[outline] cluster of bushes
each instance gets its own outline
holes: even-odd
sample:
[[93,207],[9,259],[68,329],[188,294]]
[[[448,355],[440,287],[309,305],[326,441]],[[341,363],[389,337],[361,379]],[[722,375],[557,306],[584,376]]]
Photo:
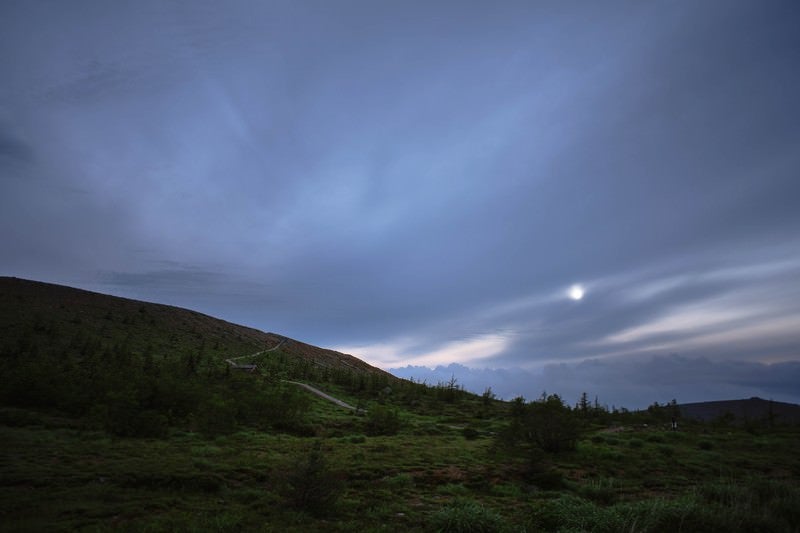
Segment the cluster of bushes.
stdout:
[[397,433],[401,425],[401,421],[396,409],[392,409],[385,405],[378,404],[369,410],[366,417],[365,426],[367,434],[371,436],[382,435],[393,435]]
[[500,436],[502,444],[511,448],[556,453],[574,450],[580,435],[581,423],[575,412],[566,405],[558,395],[553,394],[532,402],[526,403],[523,398],[517,398],[512,402],[510,423],[506,430]]

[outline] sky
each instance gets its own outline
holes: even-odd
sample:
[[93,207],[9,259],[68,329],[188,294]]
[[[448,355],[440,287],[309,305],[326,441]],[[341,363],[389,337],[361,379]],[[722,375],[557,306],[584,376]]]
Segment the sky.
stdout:
[[447,1],[84,1],[4,0],[0,13],[0,274],[64,284],[137,299],[173,304],[357,356],[399,375],[433,383],[453,377],[477,393],[489,386],[500,396],[536,398],[545,390],[573,403],[584,391],[604,404],[637,408],[675,398],[680,402],[757,397],[800,403],[800,37],[800,5],[792,0],[675,2]]

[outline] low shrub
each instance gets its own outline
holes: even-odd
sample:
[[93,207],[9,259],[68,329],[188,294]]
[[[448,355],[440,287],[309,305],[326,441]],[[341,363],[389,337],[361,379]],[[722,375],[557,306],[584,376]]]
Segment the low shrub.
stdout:
[[714,446],[712,442],[707,440],[703,440],[698,443],[698,445],[699,449],[703,450],[708,451],[712,450]]
[[537,487],[543,490],[558,490],[564,488],[566,484],[563,474],[560,471],[551,469],[534,472],[530,475],[530,481]]

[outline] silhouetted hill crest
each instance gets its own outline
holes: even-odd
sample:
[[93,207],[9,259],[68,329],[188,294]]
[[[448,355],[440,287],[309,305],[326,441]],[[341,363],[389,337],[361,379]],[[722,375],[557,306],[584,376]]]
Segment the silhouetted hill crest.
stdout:
[[157,352],[180,350],[203,342],[208,348],[217,347],[220,358],[240,356],[281,345],[281,352],[319,366],[331,368],[340,368],[372,374],[392,375],[353,356],[315,346],[275,333],[266,332],[222,320],[196,311],[169,305],[136,300],[60,285],[12,277],[0,277],[0,351],[12,349],[27,332],[45,329],[58,329],[60,335],[76,335],[82,330],[90,330],[94,334],[111,339],[127,336],[140,344],[133,349],[145,350],[145,341]]
[[711,421],[731,416],[734,421],[742,423],[750,421],[770,421],[779,424],[795,424],[800,423],[800,405],[763,399],[758,397],[753,397],[746,399],[700,402],[680,404],[679,408],[682,416],[686,418],[704,421]]

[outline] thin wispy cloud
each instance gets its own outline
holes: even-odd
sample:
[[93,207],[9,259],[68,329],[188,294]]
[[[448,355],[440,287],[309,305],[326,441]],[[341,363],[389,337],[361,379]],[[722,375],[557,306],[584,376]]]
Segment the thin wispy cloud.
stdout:
[[[454,362],[487,369],[521,368],[564,384],[548,365],[566,364],[586,380],[676,352],[687,361],[708,360],[727,376],[726,364],[796,361],[800,355],[800,254],[799,107],[800,79],[796,67],[800,10],[792,3],[727,2],[622,4],[345,2],[332,9],[318,3],[144,2],[122,5],[87,0],[69,4],[4,1],[0,10],[0,272],[185,306],[323,346],[348,348],[375,364],[433,366]],[[582,298],[569,297],[574,284],[583,288]],[[629,399],[648,392],[630,385]]]

